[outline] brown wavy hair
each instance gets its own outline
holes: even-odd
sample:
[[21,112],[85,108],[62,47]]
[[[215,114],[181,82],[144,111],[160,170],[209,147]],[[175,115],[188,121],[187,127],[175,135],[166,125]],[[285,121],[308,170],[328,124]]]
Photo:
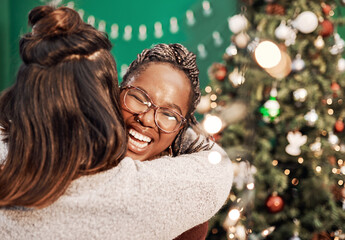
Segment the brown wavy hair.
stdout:
[[134,76],[134,78],[138,77],[150,64],[159,63],[167,63],[174,68],[184,73],[189,80],[191,85],[191,91],[189,99],[188,111],[186,115],[187,123],[185,127],[181,129],[171,145],[173,156],[177,156],[182,154],[186,154],[210,149],[213,145],[209,143],[208,138],[204,141],[199,142],[199,137],[188,146],[187,148],[183,147],[183,140],[188,127],[191,127],[200,137],[200,134],[209,137],[207,133],[200,127],[200,125],[196,119],[194,114],[201,97],[199,75],[199,70],[196,61],[196,55],[181,44],[177,43],[171,44],[166,44],[162,43],[154,46],[152,48],[143,50],[130,65],[126,73],[123,77],[121,87],[127,86]]
[[18,71],[16,81],[12,87],[2,93],[0,100],[0,123],[8,145],[8,155],[0,171],[0,206],[12,206],[43,207],[52,203],[62,195],[73,179],[83,175],[92,174],[109,169],[117,165],[124,156],[127,150],[127,139],[120,107],[116,65],[113,57],[110,52],[112,46],[106,35],[83,22],[75,10],[65,7],[55,8],[48,6],[40,6],[31,10],[28,17],[33,30],[20,38],[20,53],[23,63]]

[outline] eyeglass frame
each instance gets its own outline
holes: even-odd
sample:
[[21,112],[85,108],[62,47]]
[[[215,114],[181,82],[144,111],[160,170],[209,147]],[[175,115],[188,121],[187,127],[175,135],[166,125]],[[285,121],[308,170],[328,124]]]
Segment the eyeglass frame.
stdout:
[[[162,131],[166,133],[172,133],[178,131],[179,129],[187,120],[183,115],[176,111],[170,108],[166,107],[161,107],[155,104],[149,95],[142,89],[138,87],[130,85],[126,85],[128,86],[121,87],[120,91],[126,91],[123,97],[123,103],[127,110],[133,114],[138,114],[136,115],[144,114],[150,111],[150,109],[153,109],[154,111],[154,118],[156,126]],[[161,108],[168,109],[173,112],[177,114],[180,118],[181,116],[181,121],[179,125],[175,130],[171,131],[167,131],[161,128],[157,123],[157,110]],[[147,105],[147,109],[145,111],[138,113],[131,110],[127,105],[125,99],[127,95],[127,94],[130,89],[135,89],[139,91],[145,95],[148,98],[150,105]]]

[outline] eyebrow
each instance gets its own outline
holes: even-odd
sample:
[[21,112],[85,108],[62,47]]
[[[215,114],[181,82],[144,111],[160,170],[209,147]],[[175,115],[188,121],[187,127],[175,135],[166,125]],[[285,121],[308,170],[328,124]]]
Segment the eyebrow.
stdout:
[[181,115],[182,113],[182,112],[181,108],[177,105],[172,103],[168,103],[167,105],[168,107],[177,109],[180,113]]
[[[177,105],[173,103],[166,103],[165,106],[162,107],[165,108],[163,107],[167,108],[165,107],[173,108],[179,111],[180,114],[182,114],[182,112],[181,108]],[[140,89],[144,92],[151,98],[150,94],[149,94],[142,88],[138,86],[134,86]],[[152,98],[151,100],[153,101]],[[156,104],[155,102],[154,104]]]

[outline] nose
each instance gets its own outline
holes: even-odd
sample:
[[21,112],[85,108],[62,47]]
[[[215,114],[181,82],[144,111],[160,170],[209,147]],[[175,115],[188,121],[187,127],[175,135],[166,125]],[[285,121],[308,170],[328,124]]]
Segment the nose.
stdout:
[[141,122],[143,126],[148,127],[154,128],[156,127],[155,118],[155,110],[151,108],[150,110],[145,113],[140,114],[137,116],[140,121]]

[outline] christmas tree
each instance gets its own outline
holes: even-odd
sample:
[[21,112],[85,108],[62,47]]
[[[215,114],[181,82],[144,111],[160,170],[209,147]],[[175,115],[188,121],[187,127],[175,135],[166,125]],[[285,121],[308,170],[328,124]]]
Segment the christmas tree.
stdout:
[[198,107],[198,112],[204,115],[203,126],[226,151],[234,162],[235,172],[234,186],[226,204],[216,217],[210,220],[210,231],[207,239],[304,239],[345,239],[345,133],[344,129],[345,109],[345,60],[342,56],[344,52],[345,42],[338,33],[341,26],[345,24],[345,18],[341,17],[341,10],[345,4],[345,1],[323,0],[241,0],[240,13],[229,18],[229,27],[233,34],[229,46],[223,56],[223,60],[213,64],[209,69],[210,84],[205,88],[205,92]]

